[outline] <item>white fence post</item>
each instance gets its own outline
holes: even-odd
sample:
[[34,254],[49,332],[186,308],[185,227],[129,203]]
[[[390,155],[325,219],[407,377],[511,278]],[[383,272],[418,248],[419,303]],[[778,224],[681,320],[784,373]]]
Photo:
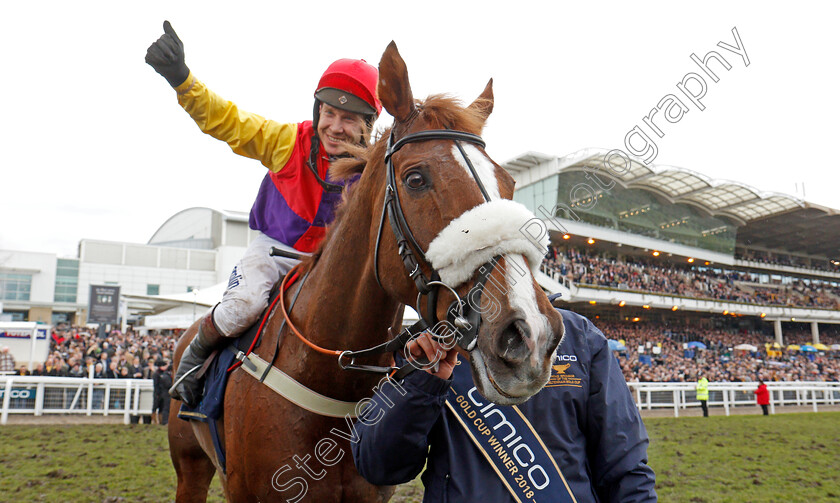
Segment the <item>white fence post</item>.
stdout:
[[43,409],[45,390],[45,383],[38,383],[36,390],[35,407],[35,416],[41,416],[43,413]]
[[[134,398],[133,411],[134,415],[140,416],[139,405],[140,393],[139,382],[137,392],[134,393],[134,395],[133,400]],[[154,403],[152,406],[154,407]]]
[[103,415],[108,417],[108,413],[110,405],[110,399],[111,389],[110,382],[107,382],[105,386],[105,390],[103,410]]
[[680,397],[680,390],[676,389],[675,389],[672,394],[673,395],[674,407],[674,418],[679,417]]
[[730,415],[728,394],[726,389],[725,388],[722,392],[723,403],[725,411],[725,415],[728,416]]
[[94,380],[92,376],[92,371],[89,379],[88,390],[87,400],[86,415],[90,417],[92,413],[93,399],[93,384]]
[[124,424],[130,424],[130,405],[131,401],[132,379],[126,379],[126,390],[124,404]]
[[14,379],[10,376],[6,377],[5,393],[4,391],[2,411],[0,415],[0,424],[5,425],[7,422],[9,409],[10,405],[12,386]]

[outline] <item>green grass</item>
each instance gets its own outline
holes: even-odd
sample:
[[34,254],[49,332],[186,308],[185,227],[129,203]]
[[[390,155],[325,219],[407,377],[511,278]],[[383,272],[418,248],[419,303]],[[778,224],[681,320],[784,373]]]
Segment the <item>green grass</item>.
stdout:
[[652,440],[649,450],[650,464],[657,473],[657,490],[661,501],[702,503],[721,502],[819,502],[840,501],[840,412],[781,414],[769,416],[752,415],[674,418],[651,418],[644,420]]
[[[174,500],[176,477],[169,458],[165,427],[146,425],[84,425],[38,426],[8,425],[0,428],[0,502],[35,501],[62,502],[158,502]],[[219,482],[214,480],[212,491],[218,496],[212,501],[224,501]]]
[[[650,463],[657,474],[657,490],[661,501],[701,503],[722,502],[807,502],[840,501],[840,413],[826,412],[758,416],[651,418],[645,420],[652,440],[649,451]],[[174,500],[175,475],[169,460],[164,428],[147,425],[43,426],[8,425],[0,428],[0,501],[97,502],[161,502]],[[419,481],[399,487],[394,503],[419,503],[423,496]],[[214,479],[209,502],[223,501],[219,483]]]

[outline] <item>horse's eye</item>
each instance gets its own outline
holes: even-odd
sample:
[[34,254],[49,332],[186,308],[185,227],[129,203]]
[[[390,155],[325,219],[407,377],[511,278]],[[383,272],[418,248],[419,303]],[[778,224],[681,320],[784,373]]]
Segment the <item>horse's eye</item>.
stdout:
[[404,181],[405,185],[410,189],[414,190],[418,190],[423,189],[426,185],[426,181],[422,174],[418,172],[414,171],[409,173],[405,176]]

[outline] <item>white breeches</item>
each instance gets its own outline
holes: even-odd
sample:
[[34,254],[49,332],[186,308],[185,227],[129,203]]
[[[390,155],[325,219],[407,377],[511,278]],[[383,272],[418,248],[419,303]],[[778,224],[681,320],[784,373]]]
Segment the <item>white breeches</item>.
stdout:
[[271,289],[281,276],[285,274],[300,261],[283,257],[276,257],[269,254],[271,246],[297,253],[301,252],[261,233],[251,242],[244,255],[236,265],[231,273],[228,285],[221,302],[213,312],[213,318],[220,333],[226,337],[235,337],[255,323],[262,312],[266,309]]

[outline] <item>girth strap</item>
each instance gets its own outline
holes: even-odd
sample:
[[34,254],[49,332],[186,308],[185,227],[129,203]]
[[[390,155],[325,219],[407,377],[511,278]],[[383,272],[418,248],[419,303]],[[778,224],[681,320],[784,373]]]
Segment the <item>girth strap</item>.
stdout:
[[271,365],[254,353],[247,355],[229,346],[228,350],[236,353],[236,358],[243,362],[241,368],[258,380],[265,375],[263,383],[271,389],[291,402],[311,412],[328,417],[346,417],[355,418],[357,402],[342,401],[327,397],[311,390],[277,368]]

